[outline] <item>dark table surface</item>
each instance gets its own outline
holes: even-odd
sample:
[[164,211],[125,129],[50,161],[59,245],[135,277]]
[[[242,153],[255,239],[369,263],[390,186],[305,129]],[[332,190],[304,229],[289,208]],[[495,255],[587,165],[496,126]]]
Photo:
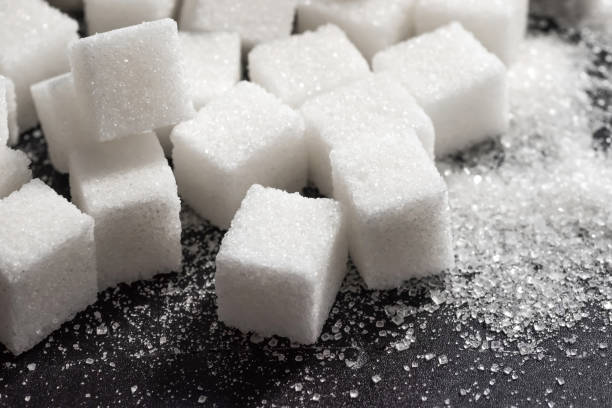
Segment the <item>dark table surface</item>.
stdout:
[[[355,270],[350,271],[317,345],[307,347],[291,345],[286,339],[263,339],[227,328],[215,318],[214,261],[223,232],[207,224],[185,207],[182,213],[184,266],[182,271],[130,286],[123,285],[100,294],[97,303],[81,313],[32,350],[16,358],[0,346],[0,406],[74,407],[81,406],[412,406],[434,407],[451,406],[612,406],[612,361],[607,343],[612,348],[610,321],[597,312],[571,329],[563,329],[543,342],[539,353],[522,355],[514,349],[492,350],[487,345],[488,328],[473,321],[457,323],[452,306],[433,306],[428,290],[440,281],[409,282],[399,290],[381,292],[365,290]],[[55,173],[47,159],[44,139],[39,129],[24,135],[19,145],[33,160],[33,174],[68,196],[68,177]],[[400,302],[413,307],[403,322],[394,323],[384,307]],[[532,20],[534,29],[556,32],[558,28],[548,20]],[[600,128],[594,136],[599,145],[606,145],[610,132]],[[407,350],[396,344],[406,338]]]

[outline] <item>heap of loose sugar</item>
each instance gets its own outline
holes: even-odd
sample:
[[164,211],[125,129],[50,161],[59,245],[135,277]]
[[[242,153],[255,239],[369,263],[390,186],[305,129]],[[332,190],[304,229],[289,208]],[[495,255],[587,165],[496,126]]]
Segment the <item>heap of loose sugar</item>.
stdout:
[[434,295],[436,303],[446,302],[456,308],[454,314],[461,321],[476,319],[494,332],[502,333],[510,339],[533,340],[532,334],[573,326],[589,315],[588,306],[592,305],[607,314],[612,307],[612,277],[610,273],[612,238],[612,163],[604,152],[593,148],[592,131],[605,128],[605,101],[594,97],[595,108],[589,95],[596,95],[596,87],[611,89],[610,84],[586,74],[595,68],[587,65],[593,58],[585,44],[571,45],[552,37],[546,36],[527,39],[517,63],[509,70],[510,101],[512,117],[511,128],[494,146],[488,145],[464,154],[458,161],[448,160],[441,165],[449,188],[449,197],[452,208],[457,267],[444,276],[445,290]]

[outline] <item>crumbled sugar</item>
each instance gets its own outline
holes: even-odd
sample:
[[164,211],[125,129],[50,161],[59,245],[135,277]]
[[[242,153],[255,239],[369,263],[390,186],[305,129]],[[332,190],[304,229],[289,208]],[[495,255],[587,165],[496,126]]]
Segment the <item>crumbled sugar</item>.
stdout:
[[90,129],[76,97],[72,73],[67,73],[40,82],[32,85],[31,91],[38,116],[48,145],[50,161],[57,170],[62,173],[68,173],[68,160],[70,153],[81,145],[91,143]]
[[[398,133],[405,133],[412,136],[414,130],[429,155],[433,156],[435,133],[431,120],[417,104],[414,99],[403,86],[390,76],[385,74],[375,74],[308,100],[300,109],[306,124],[306,141],[309,152],[309,178],[318,188],[321,193],[328,196],[332,193],[331,169],[329,161],[329,152],[339,146],[356,143],[355,136],[366,132],[347,132],[336,130],[360,126],[375,120],[384,120],[387,125],[392,125]],[[376,138],[377,133],[367,134],[368,139]]]
[[30,160],[24,152],[11,149],[5,146],[0,146],[0,199],[4,198],[14,191],[18,189],[24,184],[31,180],[32,173],[29,167],[30,165]]
[[310,344],[316,342],[331,308],[346,272],[347,246],[345,223],[339,203],[328,199],[312,199],[256,185],[250,189],[223,240],[216,261],[217,268],[215,278],[219,319],[229,325],[244,331],[255,331],[265,336],[276,335],[285,336],[298,343]]
[[414,97],[433,121],[436,132],[435,154],[439,158],[506,131],[508,123],[506,68],[498,58],[489,52],[467,31],[457,22],[403,42],[377,54],[372,61],[375,72],[387,71],[396,76]]
[[250,186],[256,183],[291,191],[299,191],[306,185],[307,160],[304,142],[304,125],[301,116],[256,84],[242,81],[226,93],[203,108],[193,120],[177,125],[172,133],[174,169],[182,198],[203,217],[222,228],[229,227],[230,222]]
[[82,213],[75,207],[39,180],[33,180],[0,202],[0,293],[4,294],[0,299],[0,341],[16,355],[31,348],[86,306],[95,302],[97,289],[93,231],[94,223],[92,218]]
[[230,89],[240,80],[242,73],[241,59],[240,38],[238,34],[221,32],[211,33],[194,33],[180,32],[179,35],[183,57],[185,61],[185,69],[184,73],[187,79],[188,85],[196,110],[198,110],[214,98],[221,95]]
[[14,84],[18,110],[17,115],[18,126],[23,130],[27,130],[35,126],[37,121],[36,114],[30,93],[30,85],[46,78],[60,74],[69,70],[67,51],[68,44],[78,38],[77,32],[78,26],[77,22],[50,6],[43,0],[4,0],[0,12],[0,48],[2,55],[0,62],[0,74],[11,79]]
[[415,23],[417,33],[428,32],[452,22],[457,21],[463,25],[468,31],[472,32],[481,43],[491,52],[497,55],[506,65],[510,65],[518,56],[519,48],[526,33],[529,0],[418,0],[415,9]]
[[192,101],[184,74],[184,63],[181,57],[180,43],[176,23],[170,19],[162,19],[87,37],[73,43],[69,51],[77,98],[90,118],[90,124],[97,133],[93,138],[99,141],[107,141],[154,129],[172,125],[191,118],[195,114]]
[[[606,271],[611,243],[608,238],[611,216],[608,203],[612,200],[612,189],[607,182],[612,176],[610,161],[592,148],[592,122],[603,123],[609,122],[609,112],[604,115],[592,106],[584,91],[594,86],[611,90],[611,85],[588,77],[586,71],[588,58],[581,47],[571,46],[549,36],[527,39],[520,53],[521,57],[509,72],[509,90],[512,121],[509,132],[501,137],[497,145],[466,154],[465,162],[471,163],[473,154],[481,155],[475,168],[455,169],[452,163],[443,164],[453,210],[455,245],[458,262],[457,269],[446,275],[443,296],[448,304],[455,306],[458,320],[476,319],[511,341],[527,337],[539,344],[541,338],[563,327],[572,327],[584,318],[586,307],[612,298],[612,282]],[[573,349],[567,349],[567,356],[575,355]]]
[[179,218],[180,202],[174,177],[154,133],[148,132],[119,140],[86,147],[70,155],[70,184],[73,201],[96,221],[95,233],[99,288],[103,290],[122,282],[129,283],[143,279],[149,279],[157,274],[180,270],[182,257],[180,241],[181,227]]
[[248,51],[257,44],[262,43],[289,36],[292,30],[297,0],[285,0],[281,1],[275,0],[183,0],[183,4],[180,19],[180,27],[182,31],[217,31],[236,32],[240,34],[244,51]]
[[299,32],[315,29],[319,26],[329,23],[334,24],[343,30],[369,61],[375,53],[411,36],[414,30],[414,9],[416,0],[359,0],[355,1],[335,0],[308,0],[299,4],[297,14],[297,28]]
[[84,0],[84,11],[89,35],[105,32],[142,23],[142,22],[151,21],[172,17],[176,4],[176,0],[132,0],[128,1],[120,0]]
[[435,167],[413,132],[411,138],[403,133],[395,133],[392,128],[385,128],[383,123],[372,123],[367,133],[376,132],[382,135],[368,143],[357,143],[340,147],[330,153],[334,195],[345,206],[349,223],[349,239],[351,256],[368,288],[385,289],[399,287],[402,282],[411,278],[439,273],[453,266],[452,238],[450,232],[450,217],[446,187]]
[[[19,136],[19,128],[17,122],[17,108],[14,84],[11,79],[0,75],[0,146],[7,145],[5,144],[14,145],[17,143]],[[6,126],[3,124],[6,120]]]
[[364,76],[369,72],[368,64],[355,47],[340,29],[332,25],[325,25],[316,30],[259,45],[252,50],[248,57],[250,79],[264,87],[290,105],[298,108],[305,100],[318,94],[328,91]]

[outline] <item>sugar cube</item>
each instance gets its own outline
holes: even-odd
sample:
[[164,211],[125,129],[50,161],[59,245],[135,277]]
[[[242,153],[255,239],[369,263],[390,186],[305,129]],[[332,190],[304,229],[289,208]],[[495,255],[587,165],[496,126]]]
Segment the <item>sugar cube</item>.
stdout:
[[152,21],[160,19],[173,17],[174,10],[176,5],[176,0],[84,0],[84,9],[88,32],[90,34],[100,33],[124,27],[135,25],[147,21]]
[[342,203],[349,221],[349,251],[353,261],[368,287],[372,289],[386,289],[399,287],[403,281],[416,277],[439,273],[454,265],[448,198],[446,187],[433,162],[428,156],[415,136],[411,138],[402,133],[396,133],[392,127],[385,129],[378,124],[375,129],[385,135],[366,143],[348,144],[332,151],[330,155],[332,170],[334,197]]
[[180,270],[182,261],[181,246],[180,202],[174,178],[154,132],[147,132],[110,142],[85,147],[70,154],[70,184],[73,201],[78,207],[95,219],[95,233],[99,288],[103,290],[122,282],[129,283],[137,280],[148,279],[157,274]]
[[270,188],[255,185],[250,188],[223,241],[216,259],[215,284],[219,319],[228,325],[244,331],[254,331],[265,336],[278,335],[287,337],[297,343],[310,344],[315,343],[321,332],[346,272],[347,251],[346,224],[339,203],[329,199],[312,199]]
[[11,149],[3,145],[0,148],[0,199],[4,198],[30,180],[32,176],[31,170],[29,169],[30,161],[26,154],[21,151]]
[[[17,144],[19,135],[19,129],[17,121],[17,105],[14,85],[12,81],[8,78],[0,75],[0,106],[0,119],[2,130],[0,130],[0,147],[6,144],[13,145]],[[2,125],[6,121],[7,126]]]
[[238,34],[221,32],[213,33],[195,33],[179,32],[182,53],[185,60],[185,74],[195,107],[198,110],[215,97],[222,94],[231,88],[240,80],[242,73],[241,59],[240,38]]
[[71,151],[84,144],[91,143],[91,131],[81,107],[77,101],[72,73],[66,73],[40,82],[32,85],[31,91],[40,122],[47,142],[50,160],[53,165],[60,173],[68,173],[68,159]]
[[297,27],[299,32],[309,31],[327,23],[335,24],[343,30],[366,58],[370,61],[375,53],[409,37],[413,33],[414,5],[417,0],[355,0],[351,1],[341,0],[306,0],[298,5],[297,18]]
[[90,117],[90,123],[96,131],[95,139],[99,141],[108,141],[133,134],[171,125],[190,118],[195,114],[185,77],[176,22],[170,19],[164,19],[106,32],[82,39],[72,45],[69,52],[77,97]]
[[373,58],[373,67],[375,72],[387,71],[399,79],[433,121],[436,133],[435,156],[441,157],[482,141],[489,137],[506,131],[509,119],[508,110],[506,71],[504,64],[493,54],[489,52],[467,31],[458,23],[451,24],[401,43],[379,53]]
[[512,63],[518,55],[520,45],[525,35],[527,26],[528,0],[417,0],[415,11],[415,19],[417,32],[422,33],[431,31],[454,21],[460,22],[467,30],[471,31],[482,44],[491,52],[495,54],[507,65]]
[[177,125],[171,135],[175,173],[182,198],[202,216],[221,228],[227,228],[249,187],[255,183],[291,191],[301,190],[306,185],[307,169],[307,160],[304,141],[304,123],[300,115],[257,85],[243,81],[219,98],[212,101],[201,110],[195,119]]
[[396,127],[397,131],[412,137],[415,131],[429,156],[433,157],[435,134],[431,120],[417,104],[415,100],[396,79],[384,73],[370,75],[360,80],[308,100],[300,109],[306,124],[306,139],[309,155],[309,178],[318,188],[323,195],[330,196],[332,192],[331,167],[329,161],[329,154],[335,147],[356,142],[355,137],[366,133],[368,139],[376,138],[376,133],[338,131],[344,128],[357,126],[378,119]]
[[340,29],[332,25],[325,25],[314,31],[310,31],[284,39],[262,44],[254,48],[248,56],[250,80],[259,84],[293,107],[298,107],[307,99],[321,93],[350,82],[368,74],[369,70],[368,64],[355,47]]
[[77,38],[78,23],[41,0],[3,0],[0,10],[0,74],[11,79],[14,83],[18,110],[18,124],[21,129],[27,130],[35,126],[37,122],[36,114],[30,92],[30,86],[40,80],[60,74],[69,70],[67,51],[68,44]]
[[184,0],[180,18],[180,29],[186,31],[224,31],[240,33],[243,49],[247,51],[257,44],[289,36],[292,29],[297,0]]
[[82,213],[73,205],[39,180],[33,180],[0,202],[0,300],[0,341],[11,351],[17,355],[29,350],[77,313],[96,301],[97,294],[96,266],[94,236],[94,219]]

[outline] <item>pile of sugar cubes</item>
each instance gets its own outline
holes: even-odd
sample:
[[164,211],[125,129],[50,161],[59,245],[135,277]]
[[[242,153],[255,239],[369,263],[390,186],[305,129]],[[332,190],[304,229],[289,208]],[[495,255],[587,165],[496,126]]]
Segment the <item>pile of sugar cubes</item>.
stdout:
[[[181,269],[181,199],[207,221],[227,231],[217,257],[215,278],[219,319],[231,327],[267,335],[280,335],[304,344],[316,343],[345,275],[349,253],[369,289],[392,289],[411,278],[439,273],[454,266],[447,188],[435,165],[435,158],[452,154],[505,131],[508,125],[506,73],[525,34],[528,0],[131,0],[50,1],[65,10],[83,8],[89,36],[79,39],[77,22],[42,0],[3,0],[0,9],[0,306],[0,341],[16,355],[29,349],[94,301],[99,291]],[[69,174],[71,203],[31,175],[27,155],[13,148],[20,134],[41,123],[51,162],[58,172]],[[305,198],[298,193],[311,181],[326,198]]]

